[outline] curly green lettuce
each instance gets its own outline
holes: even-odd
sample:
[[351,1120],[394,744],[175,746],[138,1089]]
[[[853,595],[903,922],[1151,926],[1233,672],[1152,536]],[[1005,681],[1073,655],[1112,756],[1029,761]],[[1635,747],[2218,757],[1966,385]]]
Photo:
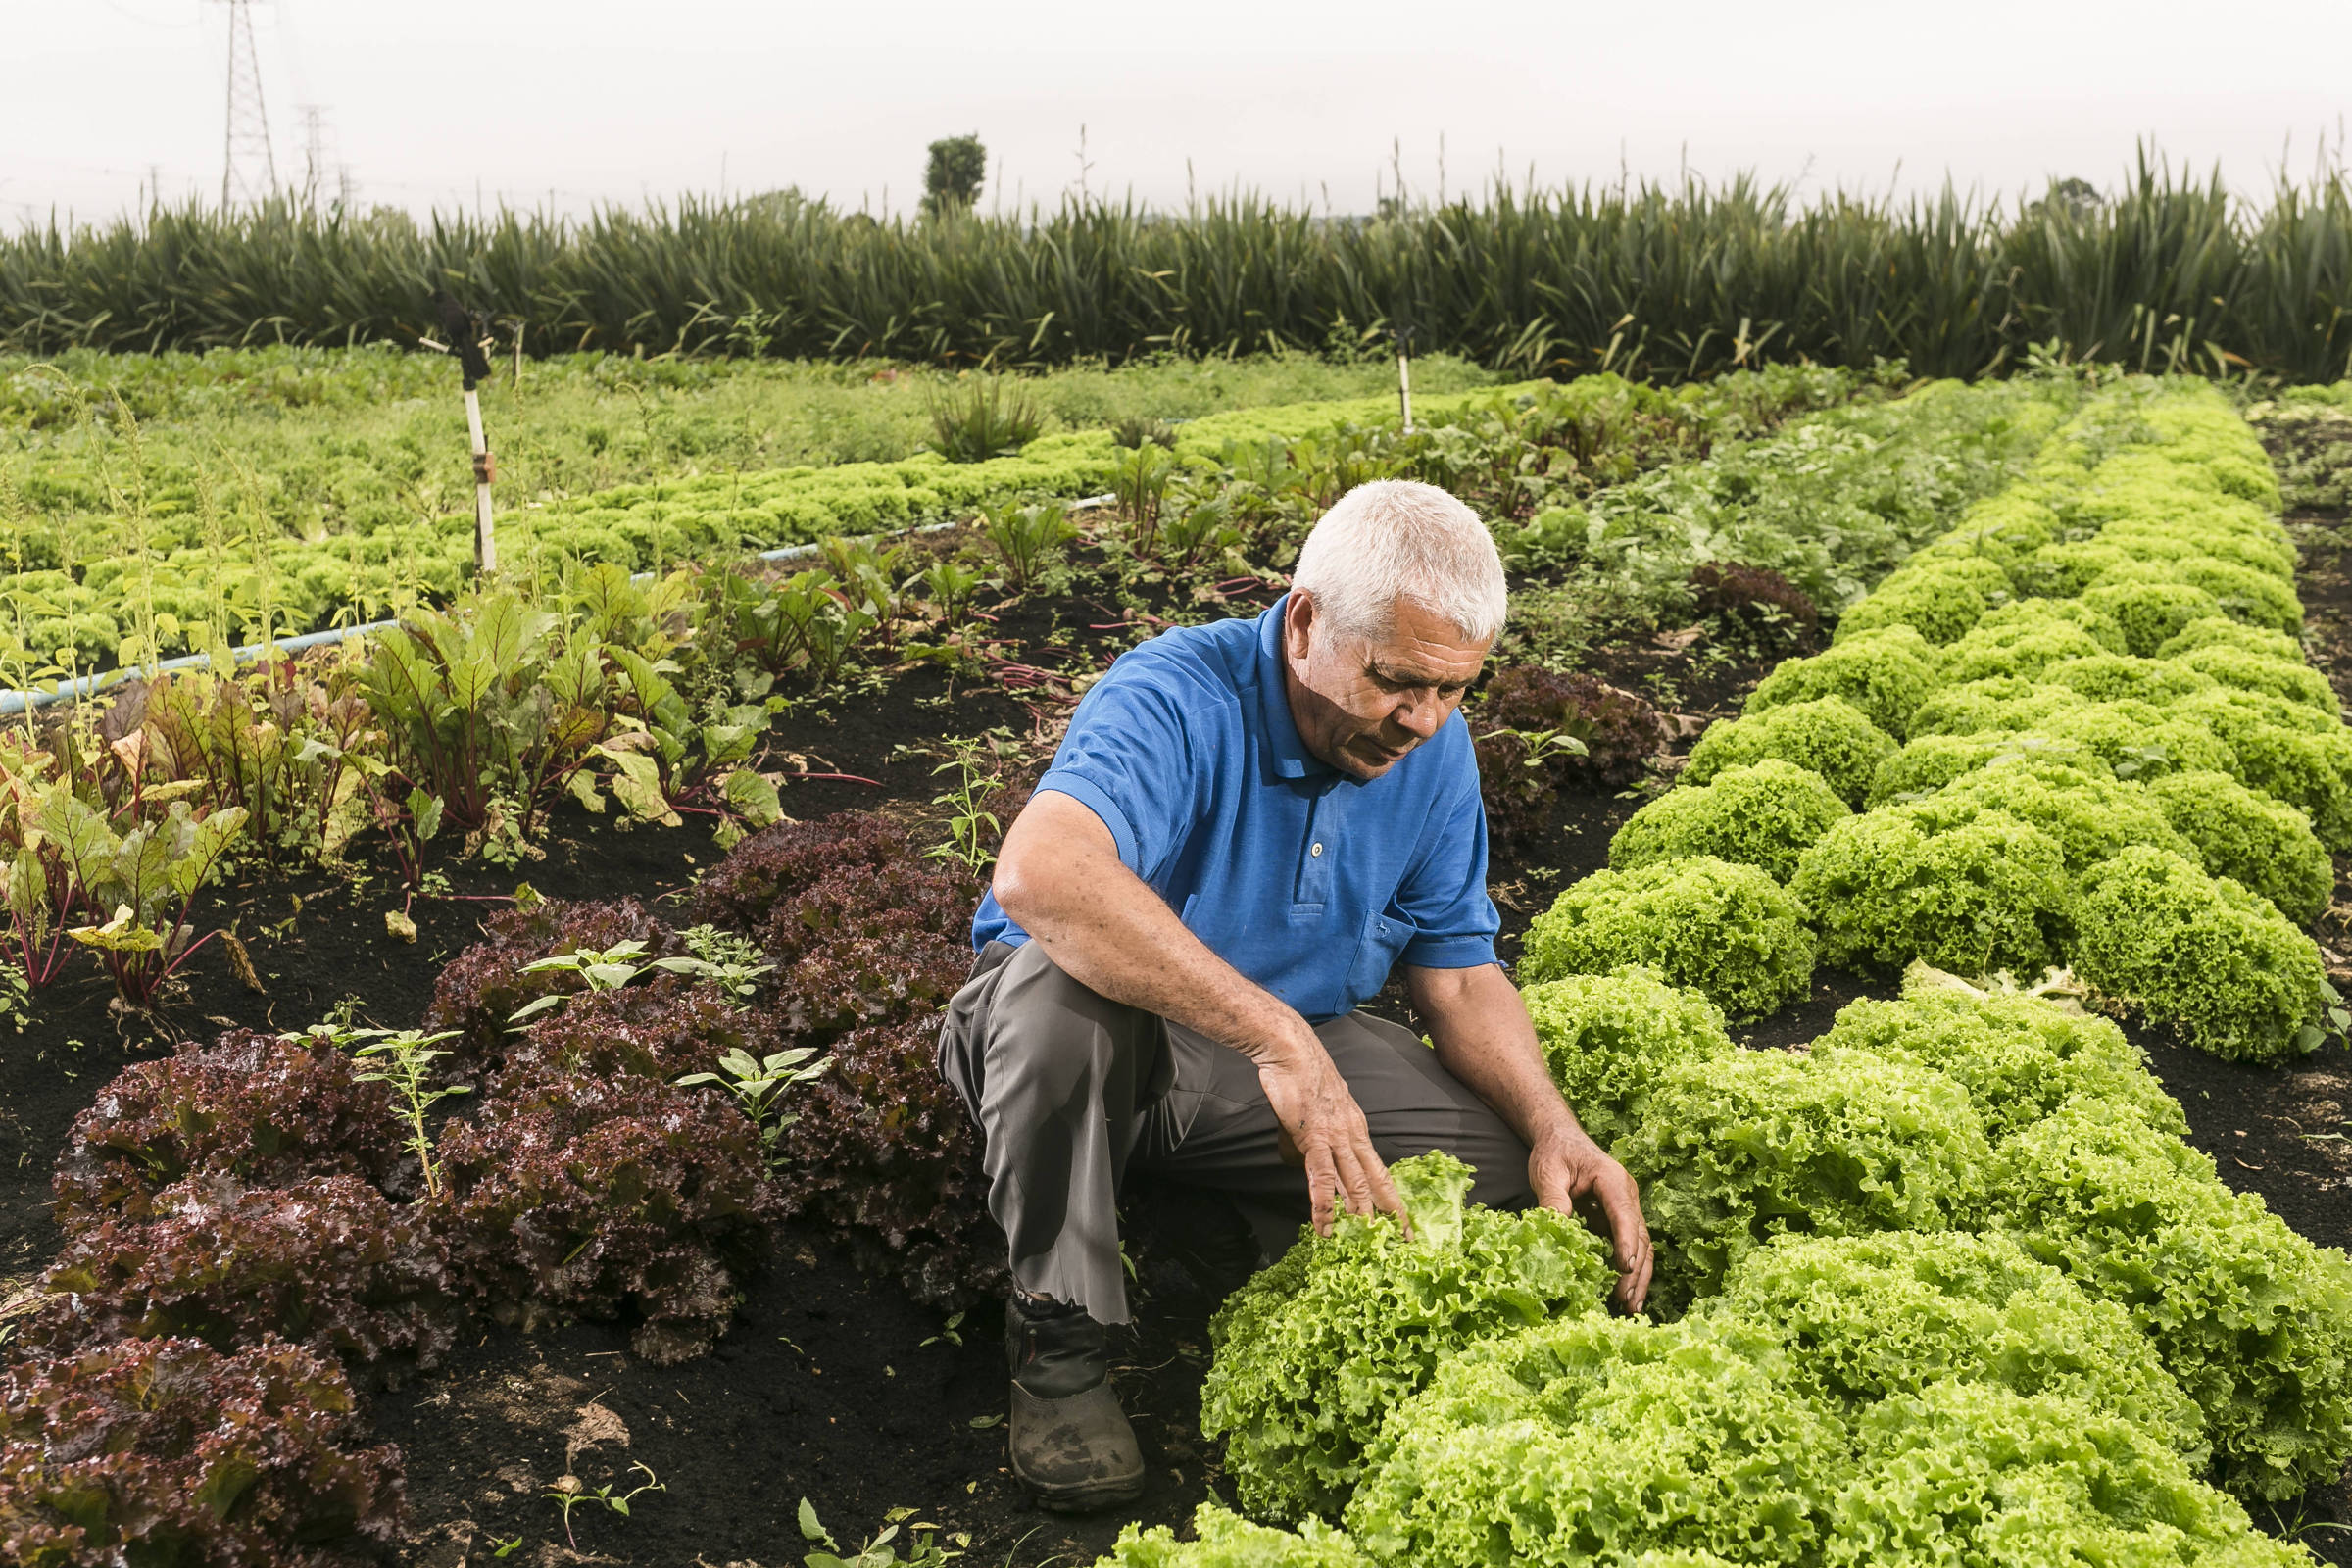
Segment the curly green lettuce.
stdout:
[[1192,1521],[1194,1540],[1178,1541],[1169,1526],[1147,1529],[1139,1522],[1126,1525],[1109,1554],[1099,1559],[1095,1568],[1371,1568],[1370,1560],[1341,1532],[1312,1517],[1301,1521],[1297,1532],[1252,1523],[1211,1501],[1200,1504]]
[[1823,962],[1847,968],[1897,967],[1919,958],[1944,970],[1974,976],[2004,969],[2036,975],[2056,960],[2069,931],[2074,894],[2060,844],[2034,825],[1964,798],[1936,799],[1879,808],[1837,825],[1804,855],[1790,889],[1814,915]]
[[2211,1161],[2172,1134],[2150,1127],[2126,1105],[2085,1096],[2015,1136],[1998,1152],[1988,1181],[1997,1218],[2035,1257],[2065,1271],[2083,1292],[2129,1310],[2183,1392],[2205,1413],[2219,1479],[2240,1495],[2281,1499],[2339,1477],[2352,1454],[2352,1265],[2340,1251],[2316,1247],[2270,1213],[2258,1196],[2232,1193],[2219,1181]]
[[1470,1168],[1436,1152],[1392,1167],[1413,1224],[1410,1240],[1387,1217],[1339,1217],[1329,1238],[1305,1234],[1287,1255],[1232,1296],[1209,1326],[1215,1356],[1201,1396],[1201,1431],[1226,1440],[1226,1466],[1245,1510],[1266,1517],[1337,1516],[1362,1472],[1362,1448],[1394,1406],[1427,1383],[1444,1359],[1478,1340],[1566,1314],[1596,1313],[1615,1279],[1599,1240],[1575,1218],[1543,1208],[1510,1214],[1462,1204]]
[[2033,1259],[2011,1237],[1992,1235],[1893,1233],[1838,1238],[1785,1236],[1747,1254],[1728,1276],[1723,1294],[1698,1304],[1698,1314],[1720,1321],[1744,1323],[1787,1348],[1793,1377],[1807,1392],[1855,1417],[1886,1397],[1917,1394],[1945,1379],[1991,1384],[2023,1394],[2062,1393],[2133,1421],[2199,1468],[2209,1459],[2202,1414],[2170,1377],[2148,1340],[2121,1305],[2091,1298],[2056,1269]]
[[1722,769],[1707,785],[1674,790],[1638,809],[1620,828],[1609,846],[1609,864],[1620,871],[1664,860],[1706,857],[1758,866],[1784,884],[1794,874],[1799,856],[1834,825],[1851,814],[1850,808],[1819,774],[1775,758],[1748,766]]
[[1722,1011],[1699,993],[1670,985],[1653,970],[1631,965],[1604,975],[1575,975],[1531,986],[1522,995],[1552,1078],[1588,1132],[1605,1147],[1637,1123],[1651,1085],[1670,1064],[1727,1054],[1734,1050]]
[[1833,696],[1802,702],[1794,702],[1712,725],[1694,745],[1681,779],[1685,784],[1708,784],[1722,771],[1775,758],[1818,774],[1848,805],[1860,806],[1879,765],[1897,752],[1897,742],[1843,697]]
[[2328,906],[2336,878],[2330,858],[2301,810],[2250,789],[2224,772],[2176,772],[2148,783],[2145,791],[2212,875],[2229,877],[2271,902],[2292,924],[2306,926]]
[[2315,943],[2266,901],[2227,878],[2213,878],[2191,860],[2159,849],[2134,846],[2082,877],[2073,958],[2077,974],[2111,996],[2137,1004],[2151,1019],[2176,1025],[2198,1048],[2228,1058],[2272,1062],[2307,1053],[2321,1045],[2328,986]]
[[2133,1105],[2152,1126],[2182,1135],[2188,1130],[2180,1105],[2147,1068],[2145,1054],[2112,1022],[2022,994],[1973,996],[1954,990],[1909,985],[1899,1001],[1861,999],[1846,1005],[1813,1047],[1858,1050],[1942,1072],[1967,1089],[1989,1138],[1995,1145],[2048,1115],[2076,1095],[2087,1094]]
[[1805,1394],[1769,1339],[1741,1327],[1692,1321],[1669,1326],[1598,1317],[1547,1325],[1483,1344],[1443,1366],[1431,1387],[1393,1415],[1370,1452],[1368,1473],[1348,1511],[1347,1528],[1375,1557],[1386,1563],[1544,1565],[1561,1568],[1641,1560],[1642,1552],[1698,1553],[1655,1560],[1798,1564],[1817,1560],[1827,1510],[1851,1473],[1842,1426],[1834,1412]]
[[1921,1568],[1979,1563],[1988,1568],[2037,1568],[2046,1564],[2109,1564],[2176,1568],[2288,1568],[2313,1561],[2302,1547],[2260,1535],[2235,1500],[2202,1483],[2180,1455],[2126,1416],[2086,1401],[2054,1394],[2026,1395],[1983,1382],[1946,1382],[1884,1402],[1864,1416],[1858,1436],[1860,1474],[1836,1502],[1822,1560],[1834,1568]]
[[1604,973],[1629,964],[1649,966],[1671,984],[1698,990],[1736,1018],[1758,1016],[1809,993],[1815,948],[1803,903],[1757,867],[1702,857],[1592,874],[1564,891],[1550,909],[1536,917],[1527,934],[1519,971],[1523,981],[1538,982],[1574,974]]
[[1983,1202],[1989,1146],[1966,1089],[1939,1072],[1857,1051],[1832,1049],[1800,1057],[1773,1052],[1742,1052],[1671,1069],[1652,1091],[1639,1126],[1614,1152],[1639,1183],[1657,1259],[1650,1299],[1670,1312],[1720,1290],[1726,1272],[1750,1250],[1780,1234],[1850,1235],[1891,1230],[1942,1231],[1972,1224]]

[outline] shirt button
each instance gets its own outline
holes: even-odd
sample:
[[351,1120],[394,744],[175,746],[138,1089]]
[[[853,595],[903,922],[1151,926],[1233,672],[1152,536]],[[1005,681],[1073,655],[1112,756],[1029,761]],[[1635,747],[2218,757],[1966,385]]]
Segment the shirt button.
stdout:
[[1310,851],[1310,855],[1314,857],[1321,857],[1324,852],[1324,845],[1319,842],[1311,844]]

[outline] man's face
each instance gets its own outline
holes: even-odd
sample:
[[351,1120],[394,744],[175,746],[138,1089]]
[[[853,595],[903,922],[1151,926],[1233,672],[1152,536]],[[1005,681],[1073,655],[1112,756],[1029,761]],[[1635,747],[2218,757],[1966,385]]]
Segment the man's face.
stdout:
[[1481,668],[1492,640],[1467,641],[1449,621],[1409,600],[1396,601],[1390,635],[1376,641],[1337,631],[1309,593],[1294,592],[1286,608],[1285,638],[1288,694],[1295,723],[1309,753],[1359,781],[1381,777],[1413,748],[1434,736],[1451,715]]

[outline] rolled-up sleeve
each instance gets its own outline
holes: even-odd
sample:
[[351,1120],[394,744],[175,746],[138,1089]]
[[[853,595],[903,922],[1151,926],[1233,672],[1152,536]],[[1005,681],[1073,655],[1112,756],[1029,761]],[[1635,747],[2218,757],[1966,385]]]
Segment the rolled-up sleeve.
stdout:
[[1500,917],[1487,890],[1488,847],[1487,826],[1474,757],[1465,739],[1461,748],[1465,774],[1434,814],[1420,853],[1396,896],[1399,910],[1413,923],[1415,934],[1398,956],[1404,964],[1426,968],[1470,968],[1496,961],[1494,943]]

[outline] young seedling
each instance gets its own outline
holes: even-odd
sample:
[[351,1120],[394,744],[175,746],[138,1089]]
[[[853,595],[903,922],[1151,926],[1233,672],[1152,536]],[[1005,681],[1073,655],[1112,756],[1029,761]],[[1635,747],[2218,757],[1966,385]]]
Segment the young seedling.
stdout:
[[[922,1522],[905,1525],[916,1510],[905,1507],[893,1508],[886,1515],[886,1526],[849,1557],[841,1556],[839,1544],[821,1524],[812,1504],[804,1496],[797,1515],[805,1541],[822,1545],[824,1549],[804,1554],[805,1568],[940,1568],[964,1552],[946,1548],[938,1539],[939,1527]],[[909,1531],[906,1557],[900,1558],[896,1543],[903,1526]],[[959,1532],[955,1538],[959,1547],[968,1545],[969,1536]]]
[[1003,836],[1003,824],[986,804],[1004,789],[1004,781],[982,767],[983,742],[966,737],[951,741],[952,757],[932,769],[934,776],[954,770],[957,780],[949,790],[933,798],[932,805],[951,808],[948,841],[925,852],[928,858],[955,858],[976,873],[984,872],[995,857],[989,843]]
[[609,1483],[590,1492],[573,1476],[564,1476],[543,1495],[559,1504],[570,1548],[576,1553],[578,1548],[571,1521],[573,1509],[582,1504],[597,1504],[623,1517],[630,1517],[632,1500],[647,1492],[662,1492],[666,1490],[648,1466],[640,1462],[632,1465],[632,1470],[641,1471],[648,1477],[647,1482],[623,1494],[615,1494]]
[[428,1194],[437,1197],[440,1191],[426,1115],[442,1100],[471,1093],[469,1085],[434,1086],[432,1063],[449,1053],[432,1048],[456,1035],[456,1030],[427,1035],[417,1030],[355,1029],[346,1024],[318,1024],[307,1032],[353,1052],[355,1058],[375,1058],[377,1069],[357,1074],[358,1081],[386,1083],[401,1102],[400,1115],[411,1131],[406,1147],[418,1157]]
[[684,930],[680,934],[693,956],[709,966],[706,975],[744,1004],[754,997],[759,979],[772,970],[773,965],[762,961],[759,947],[744,937],[704,923]]
[[940,1333],[921,1341],[920,1348],[944,1342],[959,1348],[963,1345],[960,1328],[965,1316],[964,1311],[957,1311],[947,1319]]
[[717,1071],[692,1074],[676,1080],[680,1086],[719,1084],[735,1097],[745,1111],[760,1128],[761,1142],[770,1165],[780,1162],[775,1146],[781,1131],[797,1122],[797,1115],[780,1109],[786,1091],[821,1076],[831,1064],[830,1056],[812,1061],[816,1049],[802,1046],[758,1058],[737,1047],[720,1057]]
[[[685,956],[638,961],[647,945],[642,939],[631,939],[603,950],[586,950],[557,955],[522,966],[520,974],[566,972],[580,975],[590,993],[619,990],[650,970],[657,970],[716,980],[741,994],[743,983],[764,969],[746,971],[731,957],[725,965],[701,956]],[[532,1018],[562,1005],[569,994],[555,993],[535,999],[516,1010],[508,1019],[509,1028],[518,1027]]]

